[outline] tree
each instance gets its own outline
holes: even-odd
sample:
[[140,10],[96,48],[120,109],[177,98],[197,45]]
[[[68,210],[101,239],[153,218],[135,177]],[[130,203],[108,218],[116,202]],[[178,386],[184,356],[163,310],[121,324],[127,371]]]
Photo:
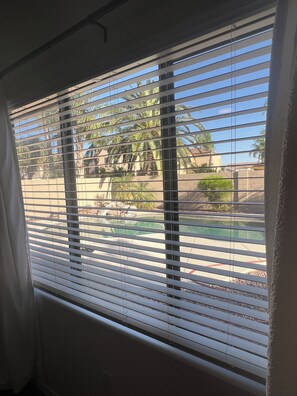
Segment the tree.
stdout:
[[[257,138],[253,144],[252,149],[253,151],[249,154],[251,155],[255,158],[258,158],[258,163],[264,163],[265,157],[265,135],[266,131],[265,130],[261,130],[260,132],[260,136]],[[262,117],[265,117],[266,113],[266,111],[265,110],[262,114]],[[265,101],[265,106],[267,106],[267,98]]]
[[[160,92],[158,87],[150,88],[151,81],[147,81],[145,85],[139,82],[137,84],[139,91],[130,95],[123,97],[121,105],[117,107],[116,114],[105,115],[106,120],[102,127],[109,126],[109,134],[102,134],[100,123],[104,121],[104,116],[97,120],[98,129],[93,132],[90,136],[93,140],[89,148],[92,150],[92,155],[97,155],[101,152],[103,145],[106,145],[108,153],[107,154],[106,164],[112,167],[125,164],[129,172],[141,174],[160,174],[162,171],[162,150],[161,129]],[[190,169],[195,165],[193,155],[191,149],[199,147],[209,154],[211,167],[211,154],[214,150],[214,146],[209,132],[202,132],[205,130],[202,124],[197,120],[193,119],[190,109],[186,106],[176,105],[175,110],[177,153],[179,168]],[[191,123],[191,128],[187,125]]]
[[98,164],[98,160],[97,159],[103,149],[109,145],[110,141],[109,137],[104,138],[106,127],[112,127],[114,121],[112,119],[107,121],[105,119],[110,117],[111,113],[110,111],[105,111],[103,106],[99,104],[93,103],[79,94],[72,97],[72,116],[76,118],[74,130],[75,132],[72,136],[73,139],[74,153],[76,164],[76,172],[77,176],[96,176],[100,172],[96,168]]
[[[116,108],[116,113],[112,112],[103,114],[97,121],[97,129],[90,135],[92,142],[89,147],[93,155],[99,155],[103,148],[107,148],[106,165],[113,168],[120,166],[126,166],[128,172],[153,173],[160,172],[162,168],[161,161],[161,155],[160,128],[161,124],[160,119],[160,114],[159,97],[149,98],[149,96],[154,96],[159,92],[159,88],[154,88],[147,91],[138,93],[122,98],[122,105]],[[136,86],[141,87],[140,82]],[[147,96],[143,101],[139,100]]]
[[34,175],[38,168],[38,161],[32,156],[32,152],[30,152],[30,150],[31,146],[26,145],[25,146],[21,140],[16,140],[16,149],[19,162],[21,179],[32,179]]
[[[41,177],[45,179],[50,178],[54,178],[63,177],[62,152],[62,146],[58,143],[60,139],[60,135],[56,133],[51,133],[49,130],[40,142],[40,156],[38,159],[38,163],[41,175]],[[44,130],[47,130],[45,127]]]
[[57,158],[53,155],[50,147],[52,143],[44,136],[37,136],[26,140],[26,144],[23,144],[22,140],[16,140],[16,149],[20,165],[20,171],[21,179],[32,179],[36,174],[40,177],[45,178],[57,177]]
[[[212,155],[214,152],[214,144],[210,132],[206,132],[204,126],[197,119],[195,123],[191,112],[191,108],[184,105],[176,106],[176,111],[187,111],[180,116],[178,114],[176,117],[176,121],[182,124],[177,128],[177,134],[186,136],[186,151],[191,153],[190,147],[194,148],[198,148],[204,151],[209,157],[208,165],[211,169],[212,164]],[[190,128],[187,124],[188,123],[195,128],[195,132],[199,133],[193,135],[193,134]],[[180,141],[177,143],[181,143],[181,146],[183,146],[184,141]],[[178,158],[180,153],[178,149]],[[190,163],[192,167],[192,160],[191,160]]]
[[250,153],[253,157],[258,159],[258,163],[264,163],[265,157],[265,139],[264,134],[265,136],[265,130],[262,130],[260,133],[261,136],[257,138],[253,144],[253,151]]
[[16,141],[17,152],[21,167],[21,178],[31,179],[36,176],[43,178],[54,178],[63,176],[62,157],[61,153],[60,134],[56,125],[59,120],[58,109],[59,108],[55,107],[50,110],[43,111],[29,121],[30,123],[34,122],[36,126],[34,126],[33,133],[28,129],[28,134],[32,134],[32,136],[26,138],[26,143],[24,146],[21,139]]

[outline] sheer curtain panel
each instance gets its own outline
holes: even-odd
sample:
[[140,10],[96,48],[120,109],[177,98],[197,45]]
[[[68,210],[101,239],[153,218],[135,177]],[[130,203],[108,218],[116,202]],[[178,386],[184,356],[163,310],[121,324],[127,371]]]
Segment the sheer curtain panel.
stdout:
[[266,160],[266,226],[269,290],[270,316],[269,365],[267,387],[267,394],[271,396],[285,395],[292,396],[297,394],[297,338],[297,312],[296,308],[297,294],[296,282],[297,278],[296,256],[297,212],[296,208],[297,198],[297,164],[296,160],[297,140],[296,132],[297,128],[297,0],[283,0],[279,2],[276,18],[272,55],[271,82],[268,105],[268,110]]
[[0,389],[11,388],[17,393],[30,379],[35,365],[34,303],[27,246],[25,222],[20,180],[16,154],[8,112],[2,86],[0,81]]

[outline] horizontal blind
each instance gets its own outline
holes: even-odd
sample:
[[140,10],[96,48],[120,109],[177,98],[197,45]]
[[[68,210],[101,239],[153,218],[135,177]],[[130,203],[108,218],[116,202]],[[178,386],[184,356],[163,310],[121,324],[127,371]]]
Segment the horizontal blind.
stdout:
[[20,168],[30,244],[34,282],[115,319],[200,355],[219,361],[229,367],[265,379],[268,323],[263,194],[265,125],[273,17],[268,12],[250,20],[193,41],[159,56],[158,60],[147,60],[28,105],[11,113]]

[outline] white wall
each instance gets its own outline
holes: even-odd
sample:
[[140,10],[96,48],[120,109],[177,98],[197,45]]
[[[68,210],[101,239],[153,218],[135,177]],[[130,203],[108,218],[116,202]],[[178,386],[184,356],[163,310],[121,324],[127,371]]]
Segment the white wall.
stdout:
[[254,383],[211,364],[203,364],[183,353],[177,355],[171,347],[160,347],[161,343],[151,340],[145,336],[137,336],[133,330],[125,330],[119,325],[112,324],[109,320],[101,319],[95,314],[89,314],[84,309],[76,308],[71,304],[60,303],[58,299],[52,297],[41,291],[35,290],[41,336],[41,351],[45,377],[51,389],[61,396],[105,396],[109,395],[122,396],[227,396],[264,395],[264,386],[258,386]]

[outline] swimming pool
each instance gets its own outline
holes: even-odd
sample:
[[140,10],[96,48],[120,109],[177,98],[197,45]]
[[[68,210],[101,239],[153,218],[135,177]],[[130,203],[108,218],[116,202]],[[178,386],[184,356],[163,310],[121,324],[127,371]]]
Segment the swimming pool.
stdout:
[[[234,220],[230,218],[226,219],[219,218],[217,219],[210,219],[195,217],[196,218],[186,217],[180,217],[179,233],[185,236],[206,237],[204,236],[214,237],[221,239],[233,239],[245,241],[245,240],[264,241],[265,239],[264,228],[264,222],[260,220],[259,221],[249,220]],[[102,227],[102,231],[112,233],[112,236],[130,236],[150,234],[164,234],[165,230],[161,217],[146,217],[148,218],[134,219],[117,219],[107,218],[103,224],[99,223]]]

